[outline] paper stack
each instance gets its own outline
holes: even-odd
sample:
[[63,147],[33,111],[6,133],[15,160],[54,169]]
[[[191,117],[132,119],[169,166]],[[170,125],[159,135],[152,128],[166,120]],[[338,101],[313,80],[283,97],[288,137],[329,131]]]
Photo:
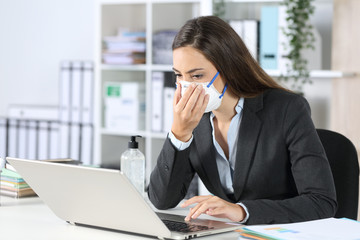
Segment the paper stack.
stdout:
[[117,36],[112,36],[104,37],[104,43],[103,62],[106,64],[117,64],[121,65],[140,64],[145,64],[146,37],[146,33],[142,31],[138,32],[132,31],[127,31],[120,28]]
[[1,175],[0,190],[1,195],[2,195],[19,198],[22,197],[32,196],[36,196],[36,194],[24,180],[16,171],[5,168],[3,168],[2,171]]
[[312,240],[316,239],[337,240],[360,240],[360,222],[345,218],[337,219],[333,218],[324,219],[304,222],[285,224],[264,225],[250,226],[244,227],[241,234],[245,239],[268,240]]
[[153,36],[153,63],[156,64],[169,64],[171,65],[173,60],[172,57],[172,43],[178,31],[176,30],[163,30],[156,32]]

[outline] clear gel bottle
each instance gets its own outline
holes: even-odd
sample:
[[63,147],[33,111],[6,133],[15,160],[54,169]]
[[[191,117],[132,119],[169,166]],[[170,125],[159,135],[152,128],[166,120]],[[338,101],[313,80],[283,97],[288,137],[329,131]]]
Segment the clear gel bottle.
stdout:
[[138,148],[138,142],[136,141],[136,137],[142,137],[140,136],[131,136],[131,140],[128,144],[128,148],[121,156],[121,170],[144,198],[145,174],[145,159],[144,155]]

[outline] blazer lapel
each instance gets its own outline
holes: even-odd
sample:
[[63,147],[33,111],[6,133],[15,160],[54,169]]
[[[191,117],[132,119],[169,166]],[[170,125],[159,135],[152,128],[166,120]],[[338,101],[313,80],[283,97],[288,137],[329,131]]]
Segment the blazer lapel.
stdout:
[[237,149],[235,166],[233,179],[234,179],[233,185],[235,198],[238,202],[243,191],[254,156],[254,152],[257,146],[257,142],[261,128],[262,124],[256,113],[258,110],[262,109],[263,99],[263,94],[262,94],[254,98],[246,98],[244,103],[243,114],[239,130],[238,141],[238,145]]
[[200,171],[197,172],[212,193],[224,199],[229,200],[226,195],[222,188],[218,171],[216,160],[216,150],[213,143],[212,138],[212,131],[209,114],[204,114],[198,126],[194,132],[194,139],[196,144],[196,148],[197,156],[193,159],[197,159],[193,163],[195,167]]

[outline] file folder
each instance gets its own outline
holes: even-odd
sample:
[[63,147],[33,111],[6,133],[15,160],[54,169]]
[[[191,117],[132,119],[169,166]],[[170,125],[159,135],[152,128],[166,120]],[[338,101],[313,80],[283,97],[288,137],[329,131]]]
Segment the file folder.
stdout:
[[19,122],[19,126],[18,141],[19,147],[17,155],[17,157],[22,158],[26,158],[29,156],[27,155],[28,149],[28,125],[27,121],[23,120],[20,120]]
[[169,132],[171,129],[172,124],[173,120],[173,100],[175,92],[175,81],[174,74],[171,72],[164,72],[165,79],[163,93],[163,122],[162,131],[165,132]]
[[18,130],[19,126],[18,124],[18,120],[14,119],[10,119],[9,121],[8,138],[8,156],[12,157],[12,156],[16,157],[18,152]]
[[81,136],[80,135],[80,124],[74,123],[70,125],[70,158],[76,160],[80,160],[80,150],[81,146],[80,141]]
[[29,121],[28,124],[28,159],[38,159],[38,147],[37,149],[38,143],[38,132],[39,130],[38,121]]
[[59,131],[60,135],[60,148],[59,157],[62,158],[70,158],[70,124],[68,123],[60,123],[60,128],[59,126],[60,132]]
[[80,62],[73,62],[72,65],[71,86],[71,94],[70,99],[71,99],[70,103],[71,113],[71,118],[70,118],[72,123],[81,123],[81,112],[80,112],[82,96],[82,76],[83,78],[82,69],[82,63]]
[[85,165],[90,165],[94,163],[93,156],[93,126],[91,125],[83,125],[81,129],[81,152],[80,157],[81,155],[80,161]]
[[5,118],[0,118],[0,157],[5,158],[7,155],[7,119]]
[[67,61],[61,62],[61,66],[60,71],[61,71],[60,78],[60,86],[59,88],[60,92],[59,96],[60,104],[59,102],[60,107],[60,111],[59,116],[61,122],[70,122],[70,104],[71,98],[70,100],[71,92],[71,85],[72,69],[71,62]]
[[152,75],[152,93],[151,91],[152,107],[151,119],[152,121],[152,131],[157,132],[161,132],[162,130],[163,122],[162,124],[163,116],[163,99],[164,79],[164,73],[162,72],[153,72]]
[[48,159],[49,157],[49,139],[50,141],[49,132],[49,123],[45,121],[41,121],[39,122],[38,141],[38,159]]
[[49,143],[49,148],[50,152],[49,153],[49,157],[50,159],[54,159],[59,158],[59,122],[55,121],[54,122],[50,122],[49,130],[50,128],[49,138],[50,136]]
[[261,10],[260,38],[260,64],[262,68],[270,70],[278,70],[278,14],[279,8],[276,6],[263,6]]
[[84,62],[83,65],[84,65],[83,72],[83,84],[81,88],[82,94],[80,93],[78,94],[82,95],[81,116],[82,114],[81,119],[83,124],[92,124],[93,122],[93,110],[94,100],[93,102],[94,96],[94,81],[93,70],[93,66],[92,62]]

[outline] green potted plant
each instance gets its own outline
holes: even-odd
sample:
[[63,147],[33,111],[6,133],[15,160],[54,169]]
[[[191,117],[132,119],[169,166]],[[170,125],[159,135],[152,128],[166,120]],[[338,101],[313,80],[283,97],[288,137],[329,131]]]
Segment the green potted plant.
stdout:
[[304,57],[302,53],[304,49],[310,49],[314,50],[314,44],[315,38],[313,32],[313,27],[310,21],[310,16],[314,13],[315,9],[313,5],[313,0],[284,0],[282,4],[286,9],[286,22],[288,27],[282,29],[288,41],[287,43],[283,43],[287,48],[289,62],[286,67],[286,73],[281,75],[279,78],[280,81],[289,82],[289,86],[294,92],[303,93],[303,88],[304,84],[312,83],[307,65],[308,61]]
[[213,15],[221,18],[224,18],[225,14],[225,0],[213,0]]

